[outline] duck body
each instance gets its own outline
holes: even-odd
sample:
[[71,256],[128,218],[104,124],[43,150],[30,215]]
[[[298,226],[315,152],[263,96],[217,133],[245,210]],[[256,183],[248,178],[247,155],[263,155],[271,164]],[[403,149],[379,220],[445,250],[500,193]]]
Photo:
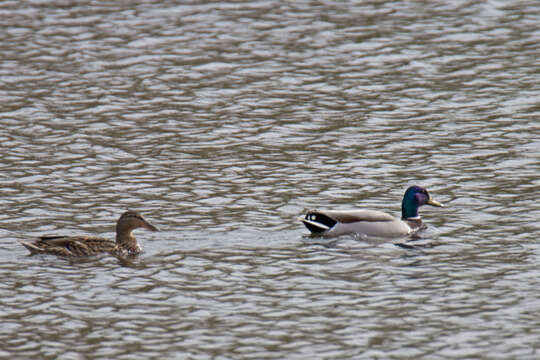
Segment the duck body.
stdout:
[[61,256],[90,256],[105,252],[112,253],[117,252],[119,250],[115,242],[104,238],[85,236],[43,236],[32,242],[21,242],[32,254],[41,253],[46,253]]
[[140,227],[145,228],[151,231],[158,231],[156,227],[147,222],[141,215],[133,211],[127,211],[121,215],[116,226],[116,242],[105,238],[89,236],[44,236],[30,242],[21,241],[21,244],[27,248],[31,254],[51,254],[59,256],[74,257],[80,257],[97,255],[103,253],[109,253],[116,256],[136,255],[140,253],[142,249],[135,238],[132,234],[133,230]]
[[309,211],[304,217],[300,219],[309,231],[314,234],[333,236],[337,236],[347,234],[357,234],[372,237],[395,238],[408,236],[426,228],[418,213],[418,208],[425,204],[436,206],[444,206],[432,199],[427,190],[417,186],[411,186],[405,193],[402,204],[402,218],[398,219],[384,212],[373,210],[352,210],[348,211],[316,210]]
[[334,211],[328,211],[314,210],[307,213],[305,217],[302,221],[307,228],[314,234],[322,234],[332,236],[336,236],[353,233],[361,234],[366,236],[389,237],[396,237],[407,236],[413,232],[413,228],[406,222],[380,211],[368,210]]

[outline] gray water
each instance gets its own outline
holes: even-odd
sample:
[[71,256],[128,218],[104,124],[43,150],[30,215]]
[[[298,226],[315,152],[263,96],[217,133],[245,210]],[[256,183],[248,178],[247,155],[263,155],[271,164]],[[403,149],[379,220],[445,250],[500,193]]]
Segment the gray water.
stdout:
[[[540,358],[540,224],[540,5],[535,1],[369,2],[296,1],[284,2],[8,1],[0,3],[0,236],[0,358],[49,359],[527,359]],[[311,239],[297,217],[310,208],[372,208],[399,216],[402,193],[411,184],[423,185],[447,208],[421,208],[428,230],[409,248],[352,236],[329,239]],[[107,256],[76,260],[29,254],[17,241],[45,234],[93,234],[114,238],[114,222],[127,207],[140,211],[160,232],[135,231],[145,253],[130,261]]]

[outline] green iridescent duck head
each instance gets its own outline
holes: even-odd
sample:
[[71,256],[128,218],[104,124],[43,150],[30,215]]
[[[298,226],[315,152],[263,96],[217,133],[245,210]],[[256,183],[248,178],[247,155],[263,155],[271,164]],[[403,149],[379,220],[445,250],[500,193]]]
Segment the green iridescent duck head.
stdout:
[[408,188],[405,193],[403,198],[402,205],[402,219],[410,219],[419,218],[418,211],[419,207],[423,205],[429,205],[439,207],[443,207],[444,205],[434,200],[425,188],[420,187],[415,185]]

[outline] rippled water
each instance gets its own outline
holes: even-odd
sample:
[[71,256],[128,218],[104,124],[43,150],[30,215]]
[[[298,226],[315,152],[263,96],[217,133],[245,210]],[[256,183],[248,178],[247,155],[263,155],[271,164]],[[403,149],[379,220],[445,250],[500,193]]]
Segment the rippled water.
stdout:
[[[7,1],[0,3],[0,183],[2,188],[0,222],[0,289],[0,358],[80,359],[100,358],[131,359],[167,358],[198,359],[391,359],[421,357],[436,359],[530,359],[540,357],[539,281],[540,101],[539,69],[540,7],[537,2],[490,1],[414,2],[186,2],[115,1]],[[447,208],[421,208],[429,229],[412,249],[347,236],[331,240],[312,240],[296,218],[309,208],[372,208],[399,215],[401,196],[409,184],[425,185]],[[75,261],[46,256],[30,256],[16,241],[44,234],[98,234],[113,237],[114,222],[126,208],[137,209],[162,232],[135,232],[146,252],[130,262],[107,256]]]

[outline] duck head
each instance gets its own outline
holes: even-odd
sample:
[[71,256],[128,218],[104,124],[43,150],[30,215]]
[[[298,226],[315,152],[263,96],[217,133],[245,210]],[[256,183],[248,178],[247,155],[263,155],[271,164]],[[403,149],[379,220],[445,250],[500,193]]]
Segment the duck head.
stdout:
[[431,196],[426,189],[419,186],[410,186],[406,191],[403,198],[402,205],[402,219],[419,218],[418,212],[418,208],[423,205],[429,205],[439,207],[443,207],[444,205],[434,200]]
[[117,234],[122,233],[131,233],[134,229],[141,228],[141,227],[151,231],[159,231],[156,227],[147,222],[140,214],[132,210],[128,210],[122,214],[117,223],[116,228]]
[[152,231],[159,231],[156,227],[147,222],[140,214],[132,210],[128,210],[122,214],[117,223],[116,230],[116,242],[122,249],[127,251],[130,254],[138,254],[142,250],[132,233],[133,230],[141,227]]

